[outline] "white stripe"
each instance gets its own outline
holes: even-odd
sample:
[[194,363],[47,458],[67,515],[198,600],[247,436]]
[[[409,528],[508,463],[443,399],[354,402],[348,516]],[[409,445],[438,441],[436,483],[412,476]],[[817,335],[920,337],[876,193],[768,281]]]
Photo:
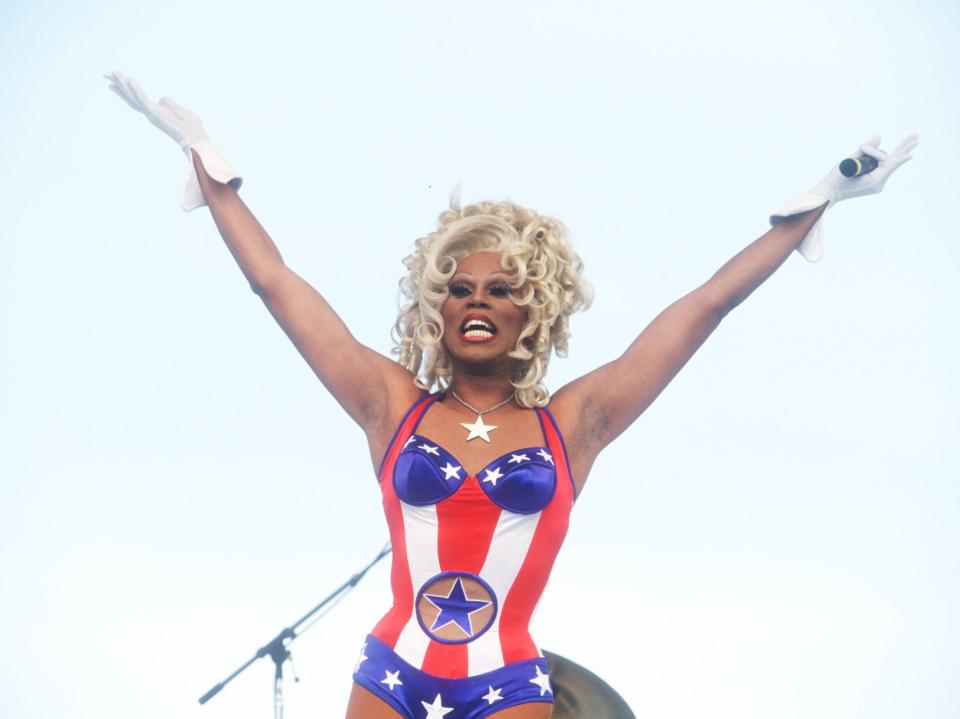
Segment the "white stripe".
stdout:
[[[440,573],[438,550],[438,519],[435,505],[419,506],[410,505],[400,501],[404,525],[408,565],[410,570],[414,603],[419,590],[428,579]],[[416,606],[400,634],[394,651],[414,667],[421,668],[430,640],[421,628],[416,617]]]
[[499,622],[505,600],[526,556],[542,513],[525,515],[501,511],[480,577],[493,588],[498,604],[497,615],[489,630],[468,644],[468,676],[479,674],[504,666],[504,662],[499,635]]

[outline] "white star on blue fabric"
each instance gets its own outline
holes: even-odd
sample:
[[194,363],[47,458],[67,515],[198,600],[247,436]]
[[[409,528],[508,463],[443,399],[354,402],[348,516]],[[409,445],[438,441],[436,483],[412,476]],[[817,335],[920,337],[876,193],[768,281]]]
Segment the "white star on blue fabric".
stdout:
[[551,455],[542,449],[537,452],[544,460],[550,462],[552,465],[553,459]]
[[429,445],[425,443],[418,447],[423,450],[427,453],[435,455],[439,457],[438,447]]
[[500,472],[499,468],[495,468],[492,470],[486,470],[486,475],[481,482],[490,482],[495,487],[498,479],[502,477],[502,473]]
[[549,678],[549,674],[543,674],[539,666],[536,666],[536,676],[528,681],[540,687],[540,696],[542,696],[549,691],[552,695],[552,690],[550,687]]
[[508,463],[518,463],[524,461],[529,461],[529,457],[525,454],[511,454],[511,457]]
[[420,701],[422,705],[427,712],[425,719],[440,719],[449,712],[453,711],[454,707],[444,707],[442,704],[441,695],[438,693],[431,705],[424,701]]
[[368,644],[365,642],[362,648],[359,656],[357,660],[355,665],[355,669],[354,673],[357,673],[362,663],[369,658],[365,654],[365,650]]
[[412,434],[408,439],[404,445],[404,449],[412,443],[416,441],[416,437]]
[[448,461],[447,465],[441,469],[445,474],[445,480],[459,479],[459,472],[461,469],[461,467],[452,465],[452,463]]
[[491,685],[488,685],[489,689],[488,693],[481,698],[488,701],[488,706],[493,704],[497,701],[503,700],[503,697],[499,695],[503,688],[494,689]]
[[392,691],[395,685],[403,685],[403,682],[398,678],[399,670],[392,672],[385,670],[385,678],[379,682],[388,685],[390,690]]

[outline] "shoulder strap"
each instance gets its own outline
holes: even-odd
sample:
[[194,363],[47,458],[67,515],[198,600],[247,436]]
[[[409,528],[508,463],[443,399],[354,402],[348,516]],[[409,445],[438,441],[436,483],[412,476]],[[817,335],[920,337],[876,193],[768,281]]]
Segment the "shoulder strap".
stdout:
[[[571,501],[576,501],[576,490],[571,471],[566,446],[555,419],[547,407],[537,408],[541,421],[544,433],[547,439],[549,448],[553,457],[556,468],[561,480],[566,476],[572,494]],[[544,416],[547,421],[543,421]]]
[[395,459],[402,447],[402,443],[406,441],[412,430],[418,423],[432,400],[436,398],[436,394],[426,393],[415,401],[404,416],[388,446],[380,465],[377,476],[382,477],[384,468],[390,458]]

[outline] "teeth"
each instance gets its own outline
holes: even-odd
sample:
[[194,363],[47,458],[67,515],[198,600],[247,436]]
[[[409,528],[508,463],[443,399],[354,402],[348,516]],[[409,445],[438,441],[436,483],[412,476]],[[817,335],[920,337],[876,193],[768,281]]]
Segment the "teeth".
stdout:
[[493,333],[493,326],[481,320],[471,320],[464,324],[464,332],[468,333],[474,330],[482,330],[488,333]]
[[464,336],[469,339],[484,339],[488,338],[493,337],[493,333],[486,330],[479,330],[470,330],[464,333]]

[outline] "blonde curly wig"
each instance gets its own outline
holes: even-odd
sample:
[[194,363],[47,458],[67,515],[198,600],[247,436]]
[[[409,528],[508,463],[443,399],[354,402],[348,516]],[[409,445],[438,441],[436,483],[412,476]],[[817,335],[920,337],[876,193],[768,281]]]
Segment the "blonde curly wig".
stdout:
[[583,263],[572,247],[565,227],[556,220],[510,202],[478,202],[461,208],[456,189],[450,200],[450,208],[439,215],[437,231],[417,240],[415,252],[402,260],[409,272],[400,282],[400,293],[409,301],[402,306],[392,333],[398,361],[415,375],[415,385],[429,391],[436,385],[442,390],[448,388],[452,373],[451,361],[442,341],[444,330],[441,307],[448,295],[448,284],[461,260],[475,252],[492,251],[502,253],[502,268],[513,276],[513,302],[528,309],[528,318],[509,357],[514,359],[511,382],[516,403],[526,407],[542,406],[548,403],[549,393],[543,383],[552,349],[560,357],[567,356],[569,335],[569,316],[575,311],[588,308],[592,300],[592,288],[582,276]]

